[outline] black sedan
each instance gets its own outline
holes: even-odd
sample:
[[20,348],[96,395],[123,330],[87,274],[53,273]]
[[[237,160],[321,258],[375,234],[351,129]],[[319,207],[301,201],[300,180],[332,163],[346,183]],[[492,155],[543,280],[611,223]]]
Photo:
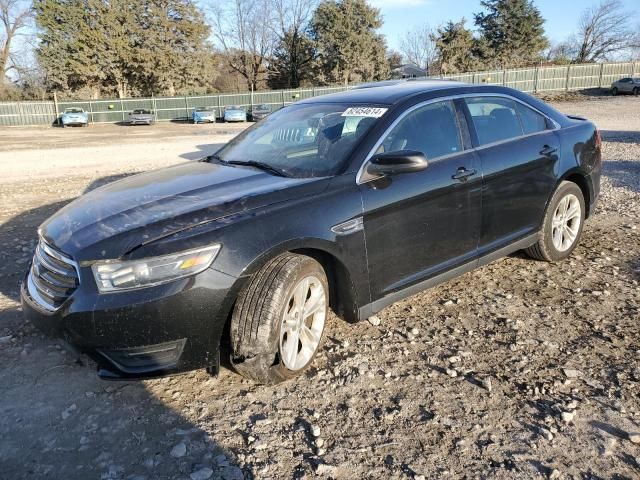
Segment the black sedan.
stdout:
[[215,374],[220,366],[220,351],[229,351],[231,365],[243,375],[266,384],[297,376],[308,367],[322,344],[329,308],[348,322],[365,319],[394,302],[523,248],[537,260],[560,261],[571,255],[598,200],[602,144],[595,126],[585,119],[566,116],[533,97],[507,88],[432,81],[417,81],[362,89],[301,101],[276,112],[244,131],[210,158],[120,180],[84,195],[48,219],[39,229],[39,244],[21,291],[24,313],[40,328],[67,341],[96,360],[102,378],[141,378],[205,367]]

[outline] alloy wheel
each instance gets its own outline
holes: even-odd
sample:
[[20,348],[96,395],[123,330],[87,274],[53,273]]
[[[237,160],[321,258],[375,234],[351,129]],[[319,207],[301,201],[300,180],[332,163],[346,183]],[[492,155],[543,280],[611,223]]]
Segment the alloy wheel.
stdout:
[[288,369],[293,371],[303,369],[313,356],[320,343],[326,319],[326,313],[327,295],[322,282],[314,276],[307,276],[298,282],[294,288],[285,308],[280,330],[279,350],[282,362]]
[[563,252],[571,248],[575,241],[579,232],[582,219],[581,205],[577,197],[572,194],[568,194],[561,199],[554,212],[552,223],[552,241],[554,246],[559,252]]

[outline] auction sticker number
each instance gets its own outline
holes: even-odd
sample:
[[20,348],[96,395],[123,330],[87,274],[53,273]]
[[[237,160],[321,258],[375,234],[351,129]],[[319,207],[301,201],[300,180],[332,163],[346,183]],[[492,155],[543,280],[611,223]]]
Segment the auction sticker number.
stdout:
[[350,116],[366,117],[377,118],[381,117],[388,109],[387,108],[373,107],[350,107],[343,112],[341,116],[345,117]]

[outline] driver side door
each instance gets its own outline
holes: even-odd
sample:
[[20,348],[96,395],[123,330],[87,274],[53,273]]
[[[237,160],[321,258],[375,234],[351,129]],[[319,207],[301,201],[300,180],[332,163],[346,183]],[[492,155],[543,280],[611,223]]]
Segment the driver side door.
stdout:
[[481,214],[481,173],[478,159],[474,150],[466,150],[466,124],[452,100],[419,104],[402,113],[377,144],[375,154],[401,150],[412,150],[422,152],[430,163],[424,171],[373,178],[368,178],[366,173],[358,179],[365,211],[363,216],[372,302],[386,298],[392,301],[420,290],[422,282],[458,266],[475,261],[480,232]]

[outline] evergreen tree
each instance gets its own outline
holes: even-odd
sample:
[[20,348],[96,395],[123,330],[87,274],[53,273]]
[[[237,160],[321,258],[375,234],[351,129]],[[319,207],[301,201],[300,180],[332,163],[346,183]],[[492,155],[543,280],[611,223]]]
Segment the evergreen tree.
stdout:
[[472,71],[480,68],[481,64],[477,56],[477,41],[475,40],[471,31],[465,27],[466,20],[464,18],[460,21],[455,23],[450,21],[442,27],[438,28],[435,36],[435,40],[439,69],[443,75]]
[[312,83],[313,76],[312,65],[315,58],[315,50],[313,42],[305,33],[292,30],[285,34],[276,47],[269,66],[269,72],[268,85],[272,88],[276,89],[281,88],[299,88],[300,86]]
[[495,68],[520,67],[533,64],[540,61],[543,56],[543,50],[548,47],[548,41],[544,33],[544,21],[538,9],[531,0],[484,0],[480,3],[487,11],[475,14],[475,23],[481,32],[478,45],[480,55],[487,67]]
[[386,58],[386,44],[383,36],[376,32],[383,25],[379,9],[372,7],[364,0],[324,0],[317,8],[312,19],[312,37],[315,41],[318,57],[317,64],[318,74],[317,81],[327,83],[347,83],[357,81],[379,80],[388,78],[389,68]]
[[34,6],[40,42],[36,52],[39,61],[45,72],[49,88],[66,92],[90,91],[94,97],[103,94],[117,94],[121,96],[136,94],[172,94],[186,91],[203,82],[202,70],[207,63],[208,47],[206,40],[209,31],[200,12],[191,0],[140,0],[133,2],[126,0],[34,0]]

